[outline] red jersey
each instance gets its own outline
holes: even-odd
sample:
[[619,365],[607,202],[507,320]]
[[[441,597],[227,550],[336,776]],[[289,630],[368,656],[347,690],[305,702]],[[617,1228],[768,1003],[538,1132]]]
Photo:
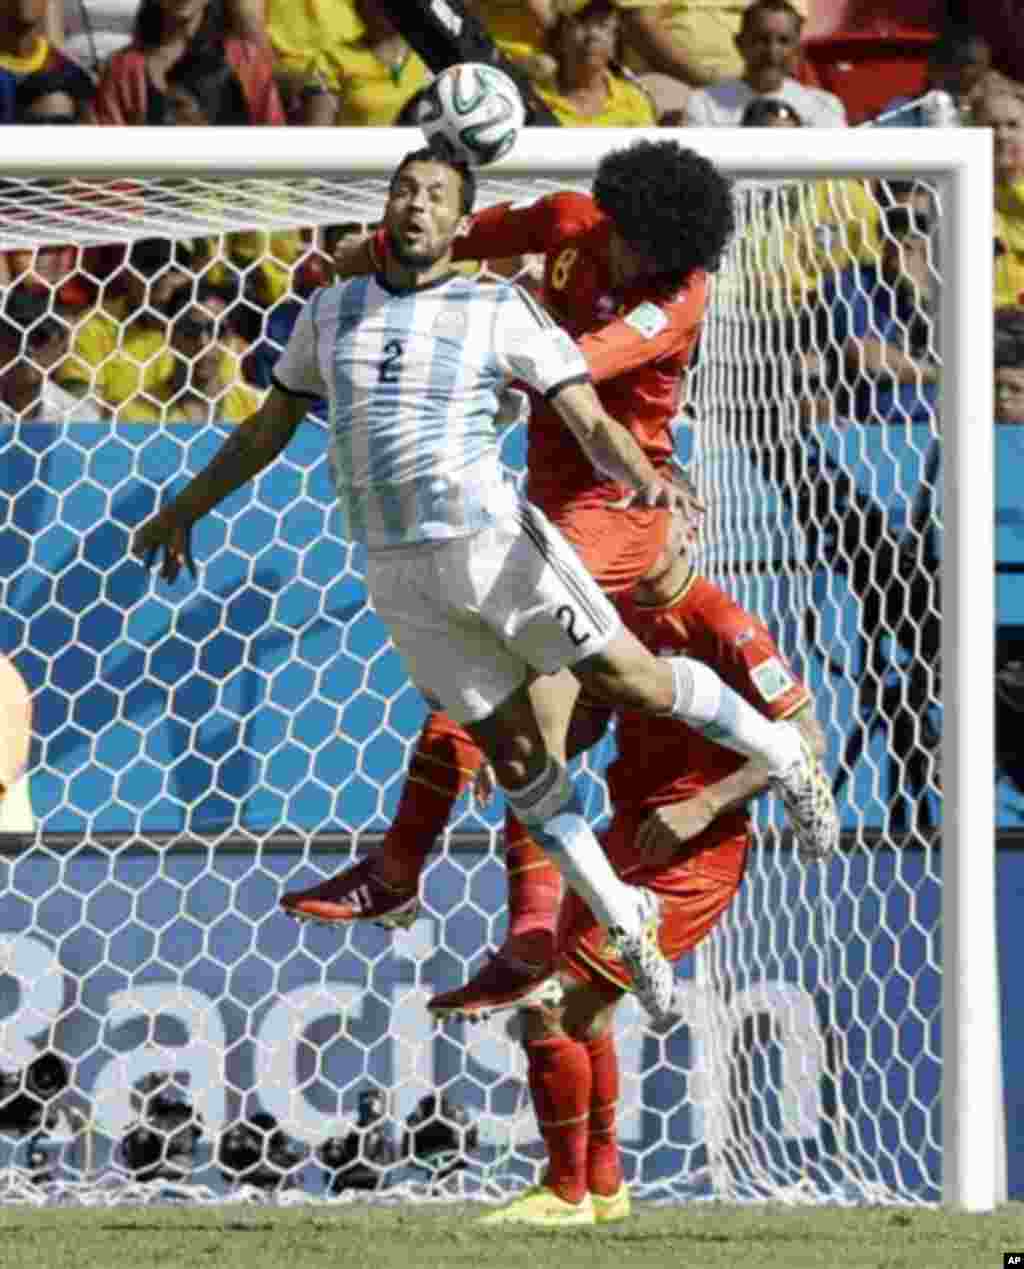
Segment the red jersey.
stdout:
[[[683,287],[672,290],[648,281],[617,291],[611,284],[608,246],[613,224],[589,195],[560,191],[522,207],[503,203],[474,214],[466,234],[454,241],[455,260],[497,259],[525,253],[545,255],[543,299],[552,315],[578,342],[607,413],[628,428],[655,465],[664,464],[674,450],[669,424],[679,410],[685,373],[706,312],[709,290],[707,273],[698,270]],[[532,393],[527,453],[527,497],[546,511],[580,499],[604,502],[621,498],[622,487],[597,473],[560,417],[542,397]],[[373,244],[379,252],[384,243],[381,232]]]
[[[811,702],[809,693],[788,666],[765,626],[705,578],[693,575],[676,598],[664,605],[642,605],[631,597],[619,601],[626,626],[656,655],[686,654],[708,665],[735,691],[760,712],[773,719],[787,718]],[[616,737],[619,754],[606,772],[612,806],[617,811],[628,805],[650,807],[686,800],[737,771],[748,760],[675,719],[629,711],[619,714]],[[716,829],[743,832],[747,814],[740,809],[715,821]]]
[[[669,424],[678,412],[685,373],[706,311],[709,286],[705,272],[695,273],[684,287],[671,290],[648,281],[616,291],[610,280],[609,247],[612,223],[589,195],[561,191],[523,207],[501,204],[473,215],[468,233],[455,241],[455,259],[494,259],[522,253],[542,253],[545,257],[542,299],[555,319],[578,341],[605,409],[631,432],[653,463],[662,465],[674,451]],[[601,501],[621,498],[622,488],[597,473],[557,413],[540,397],[533,393],[527,447],[528,497],[543,508],[591,493]]]

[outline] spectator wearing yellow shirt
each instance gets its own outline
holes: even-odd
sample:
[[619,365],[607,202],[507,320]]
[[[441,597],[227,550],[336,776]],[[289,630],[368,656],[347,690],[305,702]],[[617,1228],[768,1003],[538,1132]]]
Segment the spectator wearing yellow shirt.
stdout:
[[[482,21],[491,37],[506,56],[520,65],[532,79],[543,82],[553,76],[556,69],[549,50],[549,39],[553,26],[563,13],[578,13],[587,7],[588,0],[464,0],[465,7]],[[643,69],[658,72],[677,81],[660,99],[680,109],[685,102],[684,72],[689,65],[686,46],[679,46],[661,19],[663,0],[611,0],[613,7],[619,11],[623,43],[644,56]]]
[[532,76],[546,77],[552,74],[555,68],[546,53],[547,36],[557,17],[554,0],[464,0],[465,8],[479,18],[500,50]]
[[[636,18],[626,32],[627,64],[636,71],[662,71],[693,87],[705,87],[724,79],[741,77],[744,71],[744,63],[736,45],[745,11],[751,0],[667,0],[657,11],[648,14],[642,22]],[[808,16],[810,0],[794,0],[794,6],[804,19]]]
[[356,0],[356,9],[365,29],[361,38],[339,50],[337,61],[339,104],[335,123],[342,126],[390,126],[407,100],[427,84],[431,77],[427,67],[410,46],[384,9],[374,0]]
[[72,338],[71,353],[55,375],[62,386],[77,393],[91,393],[112,407],[169,377],[174,367],[166,348],[166,326],[163,310],[176,290],[191,283],[192,252],[185,244],[162,239],[144,239],[127,247],[121,267],[104,282],[97,305],[76,323]]
[[997,308],[1024,304],[1024,100],[1008,92],[997,92],[980,98],[974,105],[972,119],[975,124],[992,128],[994,134],[995,214],[994,302]]
[[256,410],[262,399],[259,392],[241,380],[237,372],[237,359],[226,355],[218,340],[218,323],[212,310],[201,304],[192,302],[190,294],[182,289],[173,297],[169,310],[168,349],[173,362],[172,374],[168,378],[123,403],[115,415],[119,421],[160,423],[176,421],[239,423]]
[[[936,213],[934,192],[917,180],[867,181],[853,178],[810,182],[781,182],[769,191],[737,249],[748,254],[741,271],[749,280],[750,293],[743,302],[766,316],[808,316],[826,285],[840,273],[856,265],[879,268],[886,243],[883,221],[888,208],[901,205],[911,207],[923,222],[933,219]],[[770,108],[769,99],[757,99],[755,114]]]
[[620,13],[611,0],[593,0],[580,12],[571,12],[571,5],[560,13],[548,36],[548,47],[558,65],[554,85],[536,84],[538,94],[563,126],[654,126],[657,122],[653,103],[641,88],[616,72],[615,59],[621,28]]
[[270,308],[288,295],[292,289],[294,269],[308,253],[311,247],[300,229],[283,229],[273,231],[259,230],[239,231],[229,234],[199,240],[196,245],[196,263],[206,282],[219,287],[242,286],[248,301],[257,308]]
[[307,83],[323,83],[335,94],[340,87],[339,52],[365,35],[365,27],[356,9],[355,0],[267,0],[265,21],[266,33],[273,50],[279,81],[283,79],[291,84],[291,92],[286,85],[284,94],[287,101]]
[[[273,48],[290,121],[304,123],[335,123],[342,126],[390,126],[406,101],[431,79],[429,71],[376,0],[268,0],[267,31]],[[329,95],[330,113],[326,110],[325,95]]]

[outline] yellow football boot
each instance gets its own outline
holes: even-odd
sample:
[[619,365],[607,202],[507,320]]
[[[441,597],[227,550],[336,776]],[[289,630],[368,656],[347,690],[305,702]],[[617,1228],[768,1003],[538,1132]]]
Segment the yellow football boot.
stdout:
[[609,1196],[603,1196],[593,1193],[590,1196],[597,1224],[611,1223],[626,1220],[631,1216],[631,1201],[628,1187],[624,1181],[615,1193]]
[[552,1228],[592,1225],[596,1223],[594,1206],[588,1193],[578,1204],[563,1199],[550,1188],[538,1186],[526,1190],[508,1203],[478,1218],[477,1224],[490,1225],[513,1223]]

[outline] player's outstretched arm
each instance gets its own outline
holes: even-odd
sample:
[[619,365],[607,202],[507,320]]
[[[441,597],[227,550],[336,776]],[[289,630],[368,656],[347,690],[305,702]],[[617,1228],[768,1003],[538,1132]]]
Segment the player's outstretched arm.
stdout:
[[626,486],[645,505],[685,509],[688,505],[685,491],[659,475],[631,433],[605,411],[591,383],[577,381],[568,384],[550,396],[550,403],[576,437],[591,463],[608,477]]
[[234,430],[211,461],[178,495],[173,502],[143,524],[134,535],[131,552],[150,567],[162,554],[161,575],[167,582],[175,580],[183,564],[195,575],[196,570],[190,544],[191,527],[213,508],[270,464],[286,447],[309,408],[309,401],[272,387],[262,406]]
[[[574,241],[580,233],[601,219],[591,199],[583,195],[563,191],[544,196],[523,207],[505,202],[474,212],[469,218],[465,229],[451,245],[455,262],[507,259],[527,254],[543,254]],[[341,238],[334,249],[333,259],[336,280],[381,270],[389,249],[386,230],[379,226],[370,233],[352,233]]]
[[[638,831],[636,843],[652,864],[667,864],[681,847],[699,835],[719,816],[742,807],[771,786],[774,777],[768,767],[754,760],[749,760],[733,774],[703,790],[693,798],[661,807],[650,815]],[[812,706],[807,704],[789,719],[799,728],[818,759],[824,757],[826,746],[824,734],[814,714]]]

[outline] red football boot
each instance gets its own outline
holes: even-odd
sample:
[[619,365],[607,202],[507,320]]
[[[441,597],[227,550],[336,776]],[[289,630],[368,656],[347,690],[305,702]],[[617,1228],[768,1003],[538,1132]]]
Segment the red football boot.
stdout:
[[374,858],[365,859],[327,880],[306,890],[287,893],[280,898],[280,905],[287,914],[299,920],[308,920],[326,924],[341,924],[358,921],[370,921],[386,928],[406,928],[414,922],[419,912],[418,888],[398,888],[382,880],[376,872]]
[[427,1003],[427,1010],[436,1017],[459,1016],[474,1020],[481,1020],[497,1012],[533,1006],[560,1004],[563,994],[561,986],[548,964],[539,969],[513,960],[501,952],[493,955],[469,982],[460,988],[434,996]]

